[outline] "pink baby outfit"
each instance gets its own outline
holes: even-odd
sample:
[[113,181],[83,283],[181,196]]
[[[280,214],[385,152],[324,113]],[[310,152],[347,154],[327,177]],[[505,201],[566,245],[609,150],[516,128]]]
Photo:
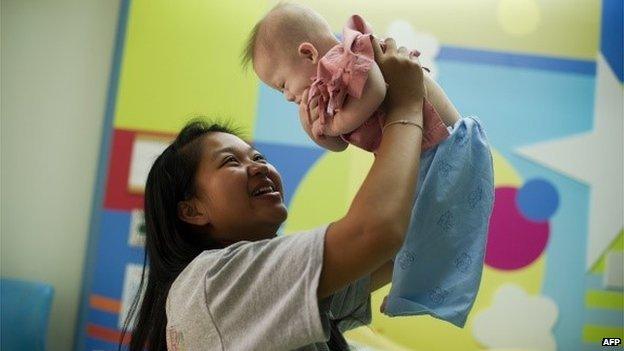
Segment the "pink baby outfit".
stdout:
[[[360,99],[371,67],[374,62],[374,54],[371,40],[372,30],[362,17],[353,14],[343,29],[343,42],[333,47],[319,61],[317,73],[309,90],[308,105],[317,97],[319,118],[313,122],[312,130],[317,138],[322,134],[323,126],[341,109],[348,96]],[[375,152],[381,141],[381,134],[385,118],[384,112],[379,108],[358,128],[348,133],[342,134],[341,138],[347,142],[370,152]],[[425,151],[435,146],[449,136],[448,129],[431,103],[425,99],[423,109],[423,123],[424,130],[421,150]],[[414,57],[419,56],[420,52],[414,51],[410,55]]]

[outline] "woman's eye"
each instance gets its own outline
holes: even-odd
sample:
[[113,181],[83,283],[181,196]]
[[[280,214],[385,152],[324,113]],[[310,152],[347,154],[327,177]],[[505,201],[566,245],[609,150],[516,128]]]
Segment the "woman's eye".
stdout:
[[236,158],[232,156],[230,156],[225,159],[225,164],[232,162],[232,161],[237,162]]

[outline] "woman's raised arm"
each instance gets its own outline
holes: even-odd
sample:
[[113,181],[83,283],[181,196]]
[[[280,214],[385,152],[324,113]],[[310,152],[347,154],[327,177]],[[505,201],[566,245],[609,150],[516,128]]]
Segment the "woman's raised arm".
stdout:
[[[373,164],[345,216],[329,226],[325,238],[323,265],[318,290],[318,299],[329,296],[357,279],[370,273],[395,256],[402,244],[408,226],[416,189],[421,148],[422,130],[409,122],[422,126],[422,111],[424,91],[423,74],[421,67],[409,57],[407,50],[403,48],[397,50],[396,45],[392,39],[386,39],[387,50],[382,52],[378,41],[374,38],[375,59],[383,74],[385,81],[389,84],[386,97],[386,126],[379,149]],[[401,120],[409,124],[393,123]]]

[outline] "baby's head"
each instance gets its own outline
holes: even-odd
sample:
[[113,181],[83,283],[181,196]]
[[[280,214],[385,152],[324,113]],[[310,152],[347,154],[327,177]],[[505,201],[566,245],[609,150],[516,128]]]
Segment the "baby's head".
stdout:
[[300,104],[303,93],[311,84],[311,77],[316,75],[318,60],[338,42],[332,33],[329,25],[318,13],[304,6],[293,4],[279,4],[272,9],[256,24],[251,33],[243,55],[243,66],[251,62],[254,70],[260,79],[269,86],[282,92],[287,100]]

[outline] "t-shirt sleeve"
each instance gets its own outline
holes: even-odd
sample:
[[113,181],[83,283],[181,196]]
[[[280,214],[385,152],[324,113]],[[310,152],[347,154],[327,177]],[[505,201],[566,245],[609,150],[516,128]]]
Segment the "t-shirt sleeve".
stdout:
[[321,301],[320,306],[322,322],[325,329],[329,328],[329,319],[337,320],[339,329],[343,332],[361,326],[370,324],[372,320],[371,307],[370,282],[370,275],[367,275]]
[[324,238],[327,225],[311,231],[255,242],[238,243],[220,251],[217,257],[212,257],[208,263],[209,268],[205,280],[205,293],[207,307],[226,350],[249,350],[253,349],[278,350],[288,350],[327,340],[326,332],[321,321],[320,308],[317,297],[317,291],[322,267]]

